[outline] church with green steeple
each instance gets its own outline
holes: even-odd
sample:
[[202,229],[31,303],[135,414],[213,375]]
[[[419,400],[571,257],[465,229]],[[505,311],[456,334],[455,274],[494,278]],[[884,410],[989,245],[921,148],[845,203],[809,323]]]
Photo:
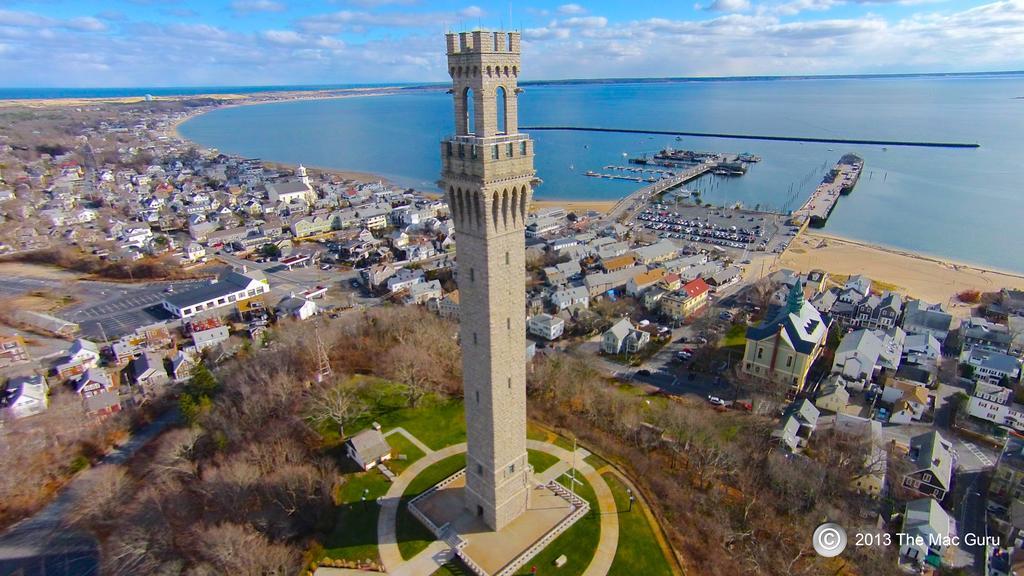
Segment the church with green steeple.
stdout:
[[758,325],[747,329],[742,372],[756,379],[774,382],[786,386],[793,397],[805,388],[808,370],[820,355],[826,341],[829,327],[828,322],[804,297],[802,282],[796,281],[787,295],[785,304],[769,315]]

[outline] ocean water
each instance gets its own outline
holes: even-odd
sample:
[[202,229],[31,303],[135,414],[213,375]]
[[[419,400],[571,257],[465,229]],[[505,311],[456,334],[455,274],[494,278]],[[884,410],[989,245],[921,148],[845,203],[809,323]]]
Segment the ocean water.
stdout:
[[[1024,75],[891,78],[773,79],[740,81],[528,85],[520,98],[520,126],[557,125],[864,139],[971,142],[981,144],[978,149],[957,149],[801,143],[627,134],[535,131],[538,175],[544,182],[535,193],[541,199],[615,199],[630,192],[640,184],[587,177],[583,173],[611,164],[624,165],[628,156],[652,153],[666,146],[696,150],[757,153],[764,159],[741,178],[707,177],[689,187],[701,189],[707,202],[786,210],[798,207],[840,155],[851,151],[865,157],[865,173],[854,192],[841,200],[824,230],[851,238],[1024,273],[1024,198],[1021,173],[1024,161]],[[278,161],[379,173],[403,185],[434,191],[439,173],[439,141],[453,130],[451,98],[441,90],[418,90],[391,95],[277,103],[220,109],[183,123],[182,136],[225,152]]]

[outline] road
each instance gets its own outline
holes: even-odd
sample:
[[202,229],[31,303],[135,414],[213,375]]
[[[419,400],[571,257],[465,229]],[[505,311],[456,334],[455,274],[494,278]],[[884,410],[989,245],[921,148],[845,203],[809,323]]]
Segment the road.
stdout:
[[103,459],[102,463],[81,473],[47,506],[35,515],[14,525],[0,536],[0,574],[13,574],[59,576],[85,576],[99,573],[99,552],[97,544],[90,535],[66,527],[69,512],[73,511],[79,499],[93,491],[95,483],[102,480],[102,467],[125,463],[168,427],[179,422],[180,418],[176,409],[165,413],[137,432],[127,441]]

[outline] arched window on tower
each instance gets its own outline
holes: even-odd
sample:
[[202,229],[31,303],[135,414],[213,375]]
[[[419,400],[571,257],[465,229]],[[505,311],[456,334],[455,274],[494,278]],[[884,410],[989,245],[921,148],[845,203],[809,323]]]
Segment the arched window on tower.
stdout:
[[496,103],[497,131],[500,135],[506,133],[506,92],[503,87],[499,86],[496,91]]
[[463,93],[463,102],[466,113],[466,128],[467,134],[475,134],[475,110],[474,97],[472,89],[467,87]]

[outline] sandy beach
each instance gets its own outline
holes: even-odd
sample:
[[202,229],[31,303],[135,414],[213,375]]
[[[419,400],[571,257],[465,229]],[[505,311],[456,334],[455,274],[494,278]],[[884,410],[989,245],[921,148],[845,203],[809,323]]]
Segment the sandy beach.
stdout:
[[970,289],[991,293],[1005,287],[1024,289],[1024,275],[988,269],[982,267],[875,245],[818,232],[805,232],[795,239],[788,249],[776,260],[771,269],[788,268],[803,271],[818,268],[833,274],[863,274],[875,280],[891,284],[905,294],[932,302],[949,303],[956,293]]
[[565,209],[570,212],[583,213],[590,211],[605,213],[611,210],[617,201],[597,201],[575,200],[534,200],[532,204],[532,211],[537,211],[543,209],[559,207]]

